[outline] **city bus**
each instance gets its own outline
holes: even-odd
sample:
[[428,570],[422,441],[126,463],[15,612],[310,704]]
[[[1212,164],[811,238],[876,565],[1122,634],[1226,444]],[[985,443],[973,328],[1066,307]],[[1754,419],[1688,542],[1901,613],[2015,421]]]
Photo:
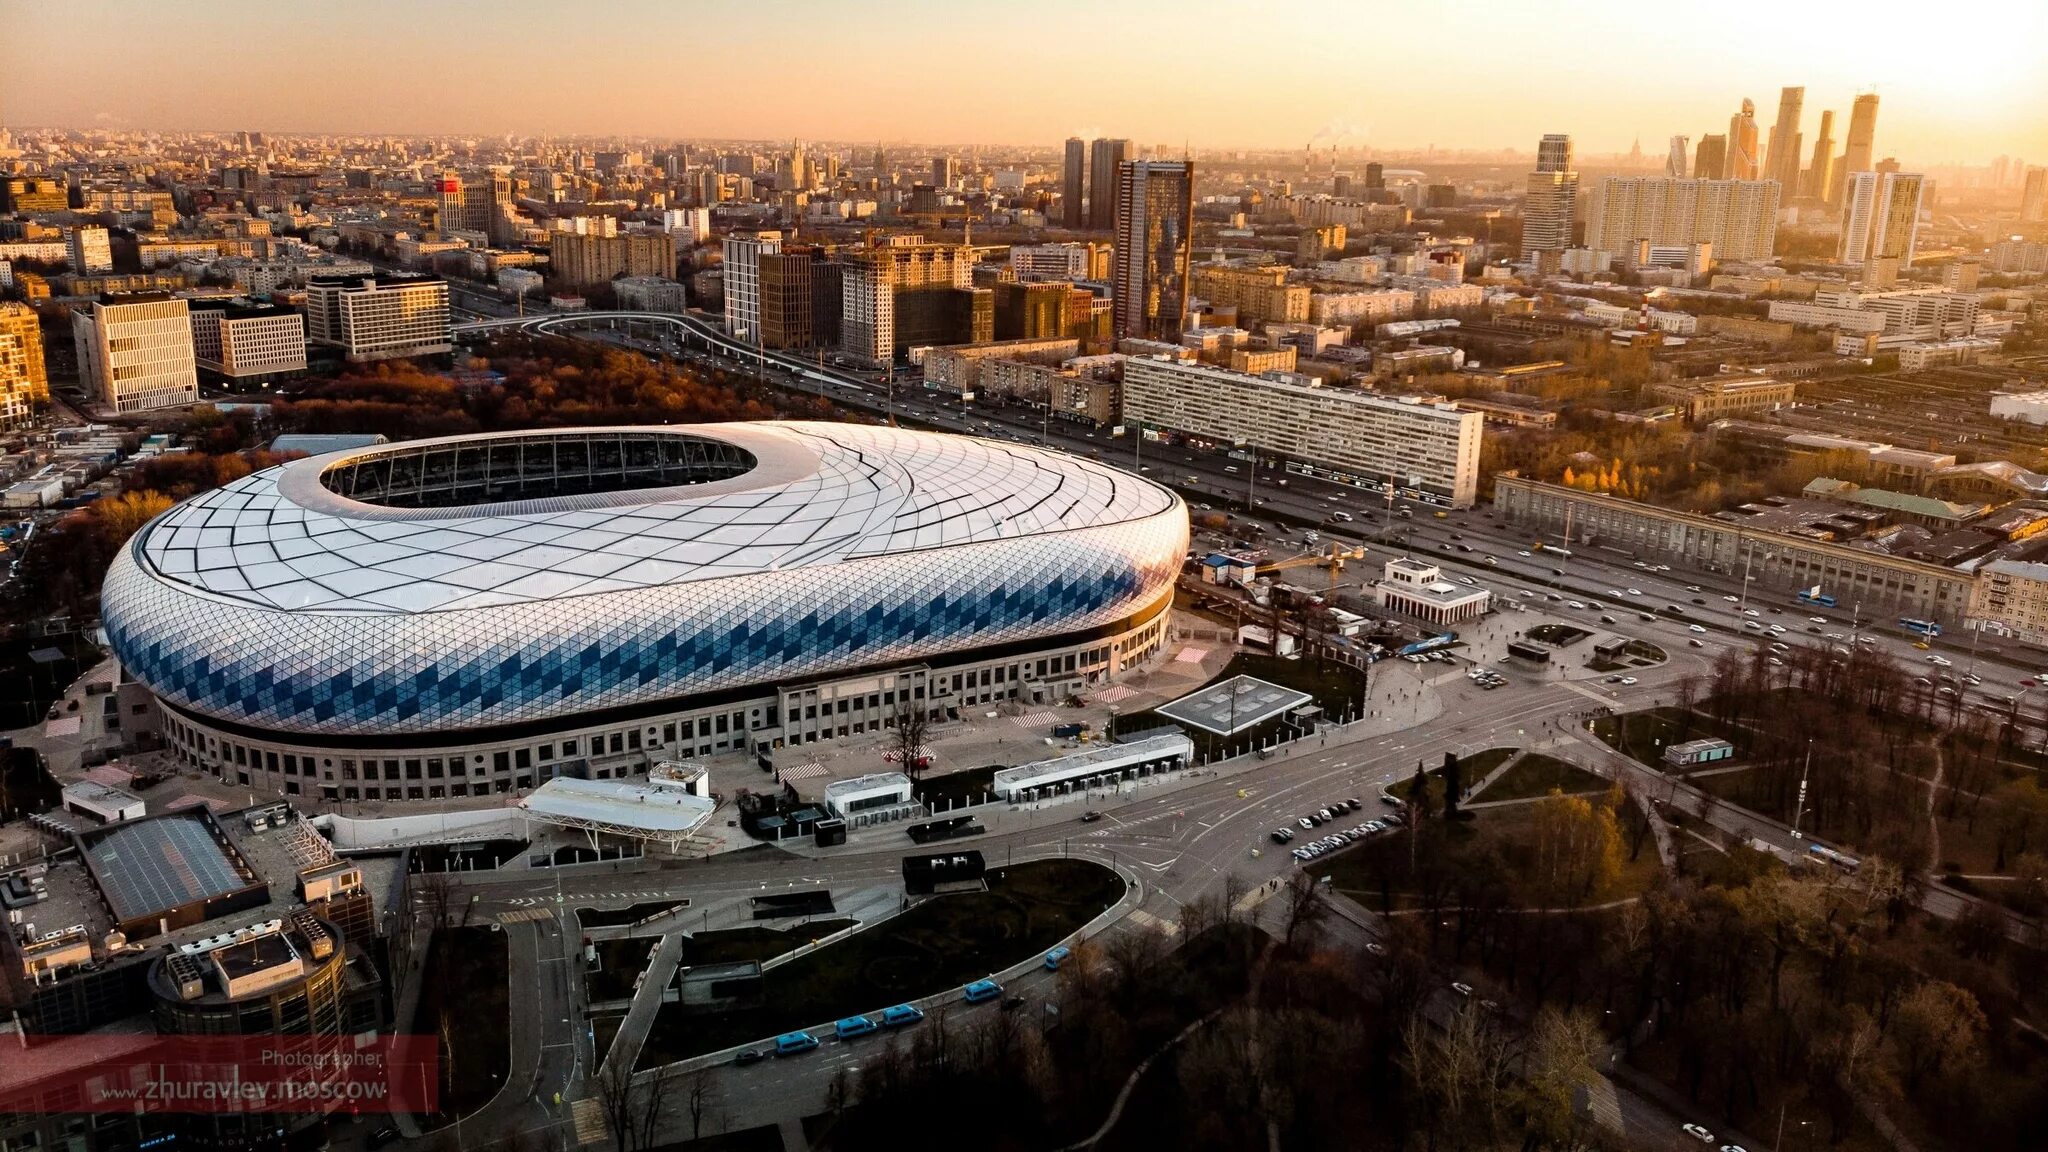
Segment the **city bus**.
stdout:
[[1902,618],[1898,621],[1900,628],[1924,637],[1932,638],[1942,636],[1942,630],[1940,625],[1932,621],[1912,618]]
[[1799,591],[1796,596],[1796,601],[1803,605],[1826,607],[1830,608],[1837,607],[1838,601],[1832,596],[1819,592],[1817,588]]

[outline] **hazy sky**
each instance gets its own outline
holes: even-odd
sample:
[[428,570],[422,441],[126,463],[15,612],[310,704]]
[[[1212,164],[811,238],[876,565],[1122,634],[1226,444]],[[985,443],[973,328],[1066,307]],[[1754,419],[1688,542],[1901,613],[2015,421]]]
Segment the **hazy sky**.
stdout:
[[1921,0],[1719,0],[1358,0],[1320,3],[1183,0],[358,0],[333,3],[4,0],[6,36],[0,38],[0,115],[10,124],[329,132],[619,134],[1049,144],[1074,133],[1129,136],[1144,144],[1299,147],[1313,137],[1392,148],[1419,146],[1532,149],[1542,132],[1571,132],[1583,154],[1622,151],[1637,137],[1654,156],[1671,134],[1721,132],[1744,95],[1754,99],[1767,132],[1781,85],[1805,85],[1808,150],[1822,109],[1836,108],[1838,149],[1853,94],[1874,88],[1882,98],[1876,151],[1911,162],[1980,161],[2001,153],[2048,160],[2048,2],[2033,0],[1930,5]]

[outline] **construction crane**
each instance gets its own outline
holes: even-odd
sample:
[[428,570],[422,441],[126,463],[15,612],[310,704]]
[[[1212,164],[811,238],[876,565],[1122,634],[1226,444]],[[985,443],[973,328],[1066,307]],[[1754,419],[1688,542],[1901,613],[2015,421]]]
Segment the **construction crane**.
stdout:
[[[1347,546],[1333,542],[1318,550],[1257,567],[1254,574],[1262,576],[1294,569],[1316,566],[1324,568],[1327,574],[1327,594],[1333,598],[1339,583],[1339,576],[1348,560],[1359,559],[1365,555],[1365,548],[1361,545]],[[1282,625],[1282,614],[1280,610],[1280,597],[1269,590],[1266,607],[1274,651],[1278,654]],[[1303,631],[1306,637],[1307,629],[1305,624]]]

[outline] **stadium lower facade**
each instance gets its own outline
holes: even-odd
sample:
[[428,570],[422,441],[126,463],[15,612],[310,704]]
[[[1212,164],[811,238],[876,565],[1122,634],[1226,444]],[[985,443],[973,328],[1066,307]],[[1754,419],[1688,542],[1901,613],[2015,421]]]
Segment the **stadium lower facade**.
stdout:
[[105,630],[126,673],[154,693],[166,747],[222,780],[315,800],[428,801],[523,791],[557,775],[606,780],[643,771],[652,759],[750,752],[886,731],[907,711],[943,718],[1007,702],[1048,703],[1105,683],[1160,651],[1188,538],[1187,509],[1172,492],[1145,479],[1072,456],[988,440],[834,423],[738,423],[700,426],[591,428],[418,440],[291,461],[191,499],[141,529],[108,571],[102,603]]

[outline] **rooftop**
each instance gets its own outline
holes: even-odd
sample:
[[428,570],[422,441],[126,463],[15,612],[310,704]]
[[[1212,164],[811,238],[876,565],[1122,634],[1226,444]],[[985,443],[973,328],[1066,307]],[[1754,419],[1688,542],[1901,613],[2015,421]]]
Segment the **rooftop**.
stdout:
[[146,919],[195,902],[212,899],[258,884],[230,843],[226,843],[218,825],[198,810],[188,809],[108,827],[80,837],[95,878],[118,922]]
[[578,827],[594,827],[647,835],[654,839],[679,839],[702,824],[715,809],[715,802],[681,790],[619,780],[588,780],[556,776],[519,802],[519,807],[542,821]]
[[1245,675],[1240,675],[1190,694],[1156,709],[1158,715],[1219,735],[1230,735],[1255,726],[1312,700],[1312,695]]

